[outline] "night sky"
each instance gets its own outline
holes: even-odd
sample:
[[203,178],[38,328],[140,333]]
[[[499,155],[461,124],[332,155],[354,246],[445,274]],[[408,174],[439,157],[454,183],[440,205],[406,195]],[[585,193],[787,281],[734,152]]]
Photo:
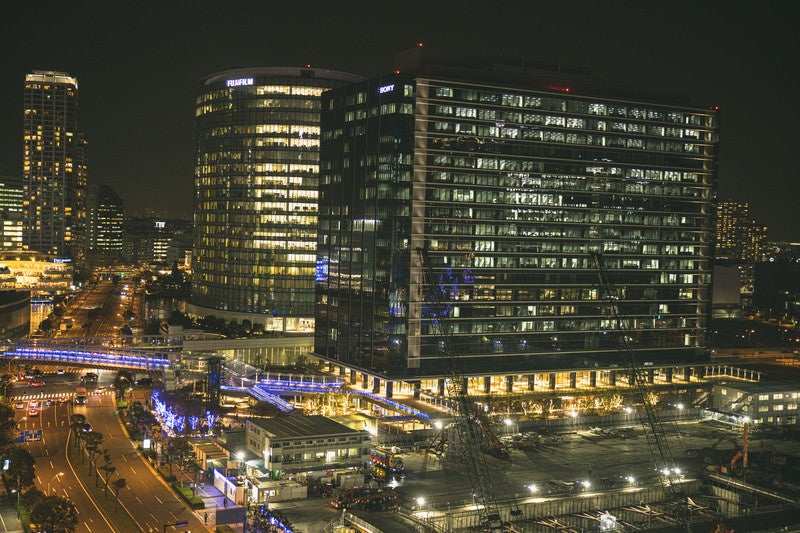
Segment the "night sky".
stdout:
[[0,40],[3,50],[0,89],[0,175],[21,175],[24,74],[34,69],[63,70],[79,78],[80,126],[89,140],[89,182],[111,185],[124,199],[129,212],[150,208],[174,217],[189,217],[192,209],[194,92],[198,79],[210,73],[238,67],[310,65],[369,76],[390,72],[395,52],[412,47],[419,41],[438,49],[493,52],[589,67],[597,78],[635,87],[662,89],[687,95],[698,106],[718,105],[722,108],[720,198],[750,201],[753,218],[769,227],[770,240],[800,240],[793,214],[800,195],[800,177],[796,166],[800,100],[797,60],[800,42],[785,2],[763,1],[746,5],[727,1],[520,1],[334,2],[261,0],[257,1],[161,2],[16,2],[4,4]]

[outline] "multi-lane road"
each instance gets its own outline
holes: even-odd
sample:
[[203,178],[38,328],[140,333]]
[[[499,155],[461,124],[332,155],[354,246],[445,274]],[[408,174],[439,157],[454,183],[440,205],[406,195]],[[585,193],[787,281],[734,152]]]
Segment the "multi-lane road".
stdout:
[[[86,405],[75,405],[71,397],[84,370],[66,368],[63,376],[53,369],[44,369],[45,387],[31,387],[25,381],[11,384],[8,391],[14,405],[19,429],[34,437],[41,429],[41,440],[24,442],[36,461],[36,483],[42,491],[67,497],[75,503],[79,513],[78,533],[126,531],[114,521],[110,510],[117,505],[112,497],[98,497],[86,486],[77,469],[88,469],[88,463],[77,454],[68,452],[67,445],[70,429],[70,416],[76,413],[83,414],[92,426],[92,430],[104,434],[103,447],[111,458],[111,462],[116,469],[113,479],[123,477],[128,485],[120,494],[120,503],[141,532],[161,532],[165,524],[187,521],[187,525],[172,530],[208,531],[202,520],[182,503],[171,489],[140,456],[133,444],[127,437],[116,414],[115,398],[109,393],[90,395]],[[109,388],[114,376],[112,372],[100,372],[98,385]],[[63,402],[57,400],[65,396],[69,399]]]

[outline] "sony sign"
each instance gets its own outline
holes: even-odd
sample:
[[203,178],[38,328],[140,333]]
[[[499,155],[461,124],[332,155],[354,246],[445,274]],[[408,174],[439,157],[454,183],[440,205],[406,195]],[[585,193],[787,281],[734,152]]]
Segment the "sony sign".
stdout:
[[228,87],[249,86],[253,85],[253,78],[242,78],[238,79],[231,79],[226,81],[226,86]]
[[394,90],[395,86],[394,84],[389,84],[379,87],[378,90],[379,94],[383,94],[386,93],[391,92]]

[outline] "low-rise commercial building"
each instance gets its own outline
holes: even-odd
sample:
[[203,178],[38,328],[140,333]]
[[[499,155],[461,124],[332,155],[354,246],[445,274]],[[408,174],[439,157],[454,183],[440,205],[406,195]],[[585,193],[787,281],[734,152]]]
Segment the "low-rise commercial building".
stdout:
[[369,461],[372,437],[367,430],[354,430],[323,416],[312,416],[302,417],[289,416],[267,419],[249,419],[246,423],[246,445],[248,450],[254,452],[263,459],[264,471],[271,473],[273,480],[301,472],[321,475],[326,470],[341,468],[361,467]]

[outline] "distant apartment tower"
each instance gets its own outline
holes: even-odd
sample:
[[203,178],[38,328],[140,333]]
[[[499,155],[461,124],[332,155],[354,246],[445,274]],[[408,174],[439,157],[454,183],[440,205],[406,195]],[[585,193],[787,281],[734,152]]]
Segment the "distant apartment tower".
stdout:
[[[465,372],[526,372],[541,369],[580,369],[625,365],[626,356],[620,352],[615,320],[605,309],[591,253],[600,252],[610,280],[620,292],[619,310],[639,359],[654,364],[703,360],[711,305],[711,260],[718,145],[718,111],[660,97],[630,96],[607,87],[593,85],[583,77],[496,63],[489,69],[460,65],[422,65],[323,94],[315,351],[322,358],[387,376],[446,376],[442,342],[431,322],[446,314],[451,348]],[[418,250],[426,250],[434,281],[448,301],[444,305],[433,304]]]
[[159,218],[129,218],[125,224],[124,256],[126,261],[135,263],[171,265],[177,261],[180,266],[191,266],[185,264],[187,254],[192,250],[192,225],[190,221]]
[[75,258],[82,256],[84,240],[83,232],[86,219],[85,201],[87,172],[86,140],[78,130],[78,88],[77,79],[64,72],[36,71],[26,75],[24,95],[23,214],[23,243],[28,249]]
[[761,261],[765,252],[764,247],[767,237],[767,227],[758,224],[751,216],[748,202],[728,201],[720,201],[717,207],[716,238],[716,256],[736,263],[752,263]]
[[200,80],[196,102],[196,142],[197,154],[195,184],[192,312],[263,324],[266,329],[308,329],[313,324],[319,142],[321,93],[328,89],[362,79],[354,75],[322,69],[274,67],[233,70],[213,74]]
[[5,250],[17,250],[22,249],[22,215],[23,193],[22,179],[19,177],[0,176],[0,249]]
[[122,260],[123,250],[124,224],[124,208],[123,201],[113,189],[105,185],[93,184],[88,188],[87,199],[87,257],[102,263],[110,263]]

